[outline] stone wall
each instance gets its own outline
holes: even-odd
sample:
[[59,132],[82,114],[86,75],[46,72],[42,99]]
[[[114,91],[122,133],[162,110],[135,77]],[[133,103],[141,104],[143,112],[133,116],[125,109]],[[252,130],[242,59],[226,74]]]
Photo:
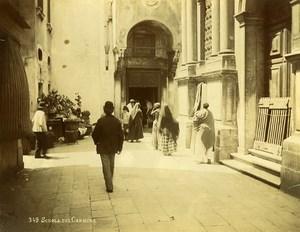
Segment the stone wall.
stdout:
[[[79,93],[82,98],[82,110],[90,110],[91,123],[96,122],[102,111],[102,107],[106,100],[113,100],[114,96],[114,77],[111,69],[106,70],[105,65],[105,52],[104,47],[106,43],[105,21],[104,16],[105,1],[81,1],[66,0],[62,1],[52,1],[52,25],[53,29],[52,38],[52,66],[51,71],[53,79],[53,87],[57,89],[59,93],[64,94],[74,101],[76,96],[75,93]],[[112,48],[110,46],[110,54]]]
[[[17,6],[11,5],[10,1],[1,1],[0,6],[0,36],[12,39],[17,42],[20,46],[21,50],[29,43],[30,39],[25,36],[25,31],[30,30],[30,26],[27,21],[25,21],[23,17],[20,17],[20,13],[22,10],[22,6]],[[20,169],[24,167],[23,161],[22,150],[22,145],[21,140],[13,139],[2,141],[0,143],[0,179],[2,179],[8,174]],[[28,101],[27,97],[24,101]],[[15,89],[15,86],[11,87]],[[2,129],[0,127],[0,132]],[[5,112],[1,112],[2,114]],[[25,90],[28,91],[28,89]]]
[[0,180],[1,180],[11,173],[12,173],[19,170],[24,168],[23,158],[22,151],[21,140],[13,140],[15,141],[3,142],[5,143],[0,143]]

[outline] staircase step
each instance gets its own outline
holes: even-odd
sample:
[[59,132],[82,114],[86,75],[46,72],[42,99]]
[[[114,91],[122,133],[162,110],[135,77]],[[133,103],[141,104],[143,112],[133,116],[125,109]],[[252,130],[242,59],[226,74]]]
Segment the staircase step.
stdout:
[[237,153],[232,153],[231,155],[234,159],[242,161],[248,164],[252,164],[253,166],[257,166],[270,171],[275,174],[279,176],[280,176],[281,169],[281,165],[277,163],[270,161],[251,155],[245,155]]
[[282,159],[283,158],[279,156],[275,156],[269,153],[262,151],[254,149],[248,149],[249,153],[253,155],[254,156],[267,160],[278,163],[279,164],[281,164]]
[[225,165],[244,174],[248,175],[266,183],[274,187],[279,188],[280,186],[280,177],[273,175],[269,173],[256,168],[252,166],[233,159],[229,159],[231,160],[221,160],[220,162]]

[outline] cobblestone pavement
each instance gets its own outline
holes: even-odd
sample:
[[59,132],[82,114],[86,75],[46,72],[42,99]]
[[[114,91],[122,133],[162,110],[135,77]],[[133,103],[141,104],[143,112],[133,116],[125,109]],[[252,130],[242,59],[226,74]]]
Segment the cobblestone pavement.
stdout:
[[300,204],[299,200],[263,183],[217,164],[208,165],[195,162],[195,157],[184,150],[180,150],[172,156],[164,156],[158,151],[152,150],[150,142],[150,136],[146,135],[141,143],[124,143],[124,150],[121,155],[116,157],[116,167],[114,181],[114,193],[106,193],[101,169],[100,158],[96,153],[91,138],[86,138],[73,145],[62,145],[48,151],[50,159],[35,159],[31,156],[24,156],[25,169],[17,175],[6,180],[0,187],[0,232],[7,232],[58,232],[62,231],[83,232],[109,232],[113,231],[130,232],[155,232],[176,231],[198,232],[205,231],[214,232],[218,231],[222,232],[227,231],[256,232],[262,231],[271,232],[282,231],[287,232],[300,231]]

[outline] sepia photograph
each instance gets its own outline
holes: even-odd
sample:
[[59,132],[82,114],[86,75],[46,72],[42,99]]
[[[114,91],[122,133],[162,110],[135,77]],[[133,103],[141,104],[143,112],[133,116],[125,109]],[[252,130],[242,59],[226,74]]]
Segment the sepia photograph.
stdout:
[[0,0],[0,232],[300,232],[300,0]]

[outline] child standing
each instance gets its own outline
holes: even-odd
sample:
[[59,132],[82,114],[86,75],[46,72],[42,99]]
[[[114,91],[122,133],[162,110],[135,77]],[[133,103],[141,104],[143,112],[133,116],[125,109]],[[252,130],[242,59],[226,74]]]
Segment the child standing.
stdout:
[[122,128],[124,136],[124,140],[127,140],[127,136],[129,131],[128,122],[129,124],[129,116],[130,116],[128,107],[126,106],[124,106],[122,110],[122,118],[121,123],[122,121]]

